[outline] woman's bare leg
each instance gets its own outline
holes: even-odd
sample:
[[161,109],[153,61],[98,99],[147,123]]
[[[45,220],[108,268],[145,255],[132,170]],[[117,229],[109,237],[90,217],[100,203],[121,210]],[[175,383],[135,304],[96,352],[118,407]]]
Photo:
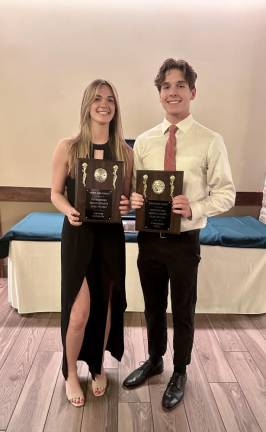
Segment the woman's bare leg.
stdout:
[[68,399],[76,406],[80,406],[84,404],[84,395],[80,385],[77,373],[77,360],[83,341],[85,328],[89,317],[90,309],[90,294],[87,281],[84,278],[81,288],[72,307],[70,317],[66,338],[66,353],[68,368],[68,377],[66,381],[66,391]]
[[109,336],[111,324],[111,300],[109,297],[108,309],[107,313],[106,324],[104,342],[103,353],[101,370],[101,374],[97,374],[96,373],[95,378],[92,382],[92,390],[95,396],[102,396],[105,392],[107,384],[107,378],[103,367],[104,355],[107,343]]

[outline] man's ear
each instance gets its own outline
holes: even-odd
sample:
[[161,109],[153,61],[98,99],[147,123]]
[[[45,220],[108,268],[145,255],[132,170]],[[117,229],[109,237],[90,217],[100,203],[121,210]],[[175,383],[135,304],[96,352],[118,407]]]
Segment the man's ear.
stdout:
[[193,88],[191,91],[191,100],[194,100],[196,96],[196,88]]

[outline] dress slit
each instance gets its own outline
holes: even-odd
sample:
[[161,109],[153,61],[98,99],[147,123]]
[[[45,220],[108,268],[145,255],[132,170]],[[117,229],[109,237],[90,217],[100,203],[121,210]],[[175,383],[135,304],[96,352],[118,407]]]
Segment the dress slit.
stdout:
[[[63,349],[63,358],[62,371],[66,380],[68,376],[68,371],[66,355],[66,336],[72,307],[82,285],[84,278],[86,278],[90,292],[90,314],[85,329],[83,341],[78,359],[86,362],[93,377],[101,372],[102,359],[109,298],[111,305],[111,318],[110,331],[106,347],[117,360],[121,360],[124,349],[123,324],[124,312],[126,308],[125,285],[125,245],[124,232],[122,224],[84,223],[78,227],[72,226],[65,217],[62,231],[61,254],[61,330]],[[74,179],[71,179],[68,189],[73,191]]]

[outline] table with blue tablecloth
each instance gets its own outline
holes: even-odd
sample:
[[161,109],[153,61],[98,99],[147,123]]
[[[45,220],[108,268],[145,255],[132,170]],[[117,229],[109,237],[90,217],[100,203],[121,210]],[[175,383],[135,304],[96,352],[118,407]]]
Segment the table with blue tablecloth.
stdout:
[[[226,216],[208,218],[208,224],[200,233],[202,259],[199,267],[197,312],[214,313],[244,313],[253,314],[266,312],[266,225],[251,216],[238,217]],[[0,241],[0,257],[8,256],[8,294],[10,304],[21,313],[60,311],[60,244],[63,215],[59,213],[45,212],[35,212],[29,214],[8,231]],[[136,233],[131,228],[135,216],[131,215],[123,220],[126,233],[126,260],[127,264],[126,283],[128,311],[144,311],[144,305],[136,263],[137,253]],[[169,298],[168,312],[171,307]]]

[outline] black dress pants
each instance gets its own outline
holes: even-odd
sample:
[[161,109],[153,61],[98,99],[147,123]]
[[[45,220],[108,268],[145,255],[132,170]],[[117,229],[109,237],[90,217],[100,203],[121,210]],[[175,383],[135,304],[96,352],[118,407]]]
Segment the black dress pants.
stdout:
[[167,235],[166,238],[161,238],[159,233],[140,232],[138,236],[139,253],[137,261],[144,298],[145,304],[145,316],[147,325],[149,354],[151,358],[157,359],[165,354],[167,346],[167,321],[166,316],[168,289],[168,284],[170,279],[171,298],[173,321],[173,338],[174,356],[173,360],[175,368],[183,368],[190,363],[194,334],[194,319],[197,294],[197,274],[200,257],[199,230],[192,230],[176,235]]

